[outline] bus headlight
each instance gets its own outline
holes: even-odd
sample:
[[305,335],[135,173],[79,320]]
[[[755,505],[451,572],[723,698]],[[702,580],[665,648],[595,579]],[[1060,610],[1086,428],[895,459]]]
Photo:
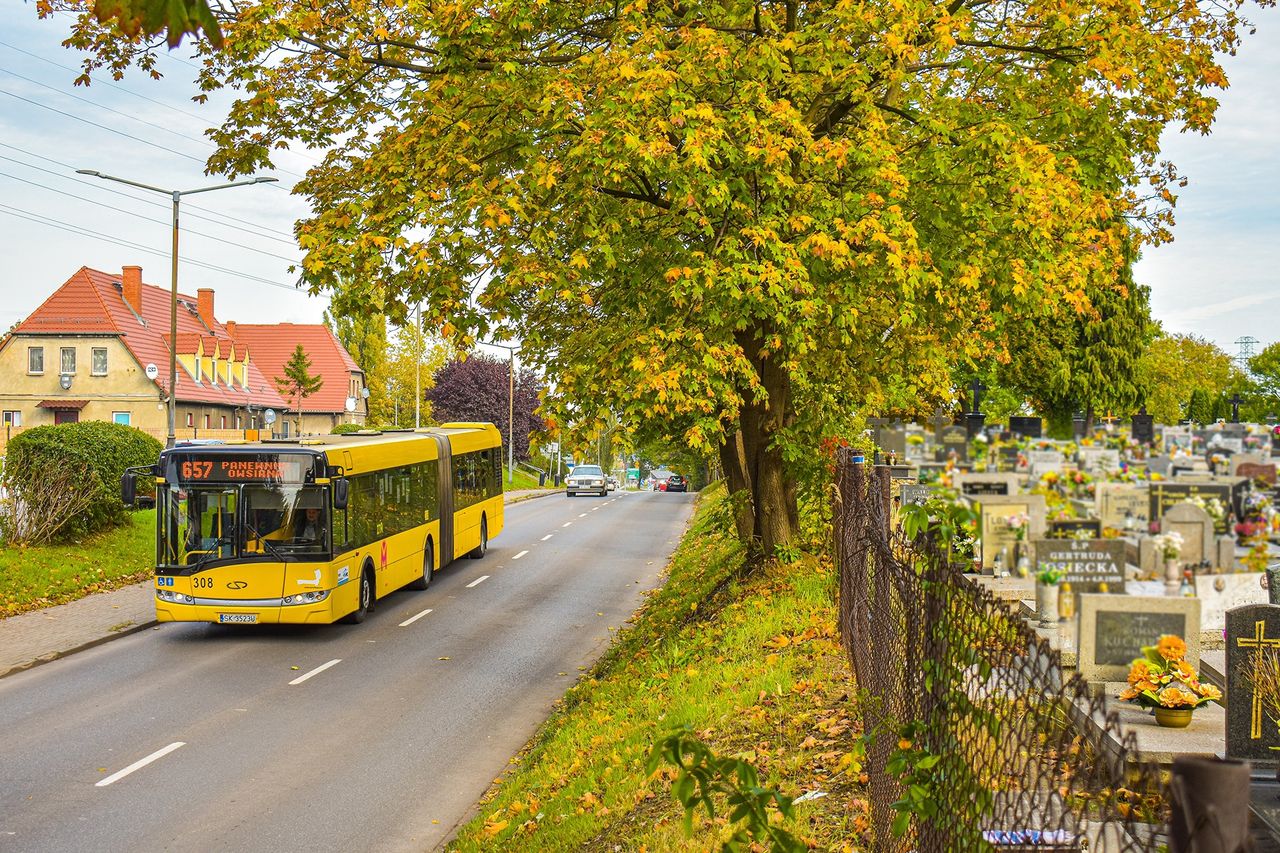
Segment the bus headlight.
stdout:
[[295,605],[312,604],[320,602],[326,599],[330,595],[330,590],[317,590],[285,596],[282,600],[282,605]]
[[190,604],[194,603],[194,599],[192,596],[165,589],[157,589],[157,596],[160,600],[171,603]]

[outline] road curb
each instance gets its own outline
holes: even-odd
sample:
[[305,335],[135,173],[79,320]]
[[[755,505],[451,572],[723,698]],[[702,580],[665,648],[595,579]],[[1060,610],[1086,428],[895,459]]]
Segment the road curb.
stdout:
[[561,491],[557,489],[551,489],[535,493],[519,495],[508,501],[504,501],[504,505],[511,505],[545,497],[555,494],[561,494]]
[[159,625],[158,621],[153,619],[89,640],[73,647],[48,653],[26,662],[12,665],[0,671],[0,680],[13,674],[31,669],[114,640]]

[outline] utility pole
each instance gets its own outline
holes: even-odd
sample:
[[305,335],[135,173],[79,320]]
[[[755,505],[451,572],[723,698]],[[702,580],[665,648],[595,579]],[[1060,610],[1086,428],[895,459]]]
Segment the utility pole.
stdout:
[[421,315],[421,305],[419,301],[416,310],[415,333],[415,429],[421,428],[421,360],[422,338]]

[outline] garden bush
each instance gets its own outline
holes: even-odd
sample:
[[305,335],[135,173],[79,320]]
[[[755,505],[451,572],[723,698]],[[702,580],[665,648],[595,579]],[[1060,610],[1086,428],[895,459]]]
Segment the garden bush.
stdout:
[[[155,464],[163,447],[160,442],[138,429],[108,422],[86,421],[80,423],[36,427],[23,432],[8,443],[3,483],[8,496],[2,524],[5,538],[14,542],[68,541],[125,522],[125,508],[120,496],[120,479],[126,467]],[[155,483],[145,477],[138,479],[139,494],[149,494]]]

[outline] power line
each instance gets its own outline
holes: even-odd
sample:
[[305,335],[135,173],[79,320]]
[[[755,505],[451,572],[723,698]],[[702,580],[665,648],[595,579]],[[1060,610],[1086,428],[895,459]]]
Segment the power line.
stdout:
[[[288,243],[293,244],[293,237],[292,233],[218,212],[188,201],[183,209],[192,208],[204,211],[210,215],[224,218],[260,229],[265,232],[281,235],[286,238]],[[14,145],[0,141],[0,147],[4,147],[34,158],[58,165],[72,172],[76,170],[77,166],[35,153]],[[133,189],[126,186],[113,190],[144,203],[165,207],[163,203],[148,197],[137,195]],[[70,175],[65,175],[11,158],[0,157],[30,168],[36,169],[56,176],[70,179]],[[225,227],[237,227],[215,220],[189,213],[188,215],[195,216]],[[95,186],[99,186],[95,183],[77,178],[75,182]]]
[[[145,216],[136,212],[114,206],[110,204],[85,197],[0,171],[0,176],[19,181],[23,183],[106,208],[110,210],[128,215],[150,222],[170,227],[172,222]],[[184,228],[182,233],[196,235],[219,241],[224,245],[232,246],[245,250],[293,263],[297,263],[297,258],[285,256],[248,246],[241,243],[230,242],[221,237],[204,232],[189,228]]]
[[[170,254],[157,251],[153,248],[123,240],[66,222],[8,205],[0,204],[0,212],[22,219],[82,236],[89,237],[162,258],[170,258]],[[297,293],[306,293],[296,287],[223,267],[193,258],[187,257],[182,259],[185,263],[195,266]]]
[[[0,72],[10,75],[58,94],[68,97],[114,114],[187,140],[213,150],[217,151],[219,146],[207,140],[195,137],[137,117],[116,109],[95,102],[87,98],[60,89],[30,78],[8,69],[0,67]],[[293,176],[299,179],[304,179],[305,175],[281,168],[275,170]]]
[[[163,108],[192,118],[205,125],[209,122],[206,118],[196,113],[176,107],[163,101],[135,92],[124,86],[109,80],[99,78],[94,81],[97,85],[104,85]],[[58,68],[78,74],[83,71],[72,66],[62,64],[32,52],[0,40],[0,45],[14,51]],[[288,149],[295,156],[319,164],[323,160],[306,152]]]

